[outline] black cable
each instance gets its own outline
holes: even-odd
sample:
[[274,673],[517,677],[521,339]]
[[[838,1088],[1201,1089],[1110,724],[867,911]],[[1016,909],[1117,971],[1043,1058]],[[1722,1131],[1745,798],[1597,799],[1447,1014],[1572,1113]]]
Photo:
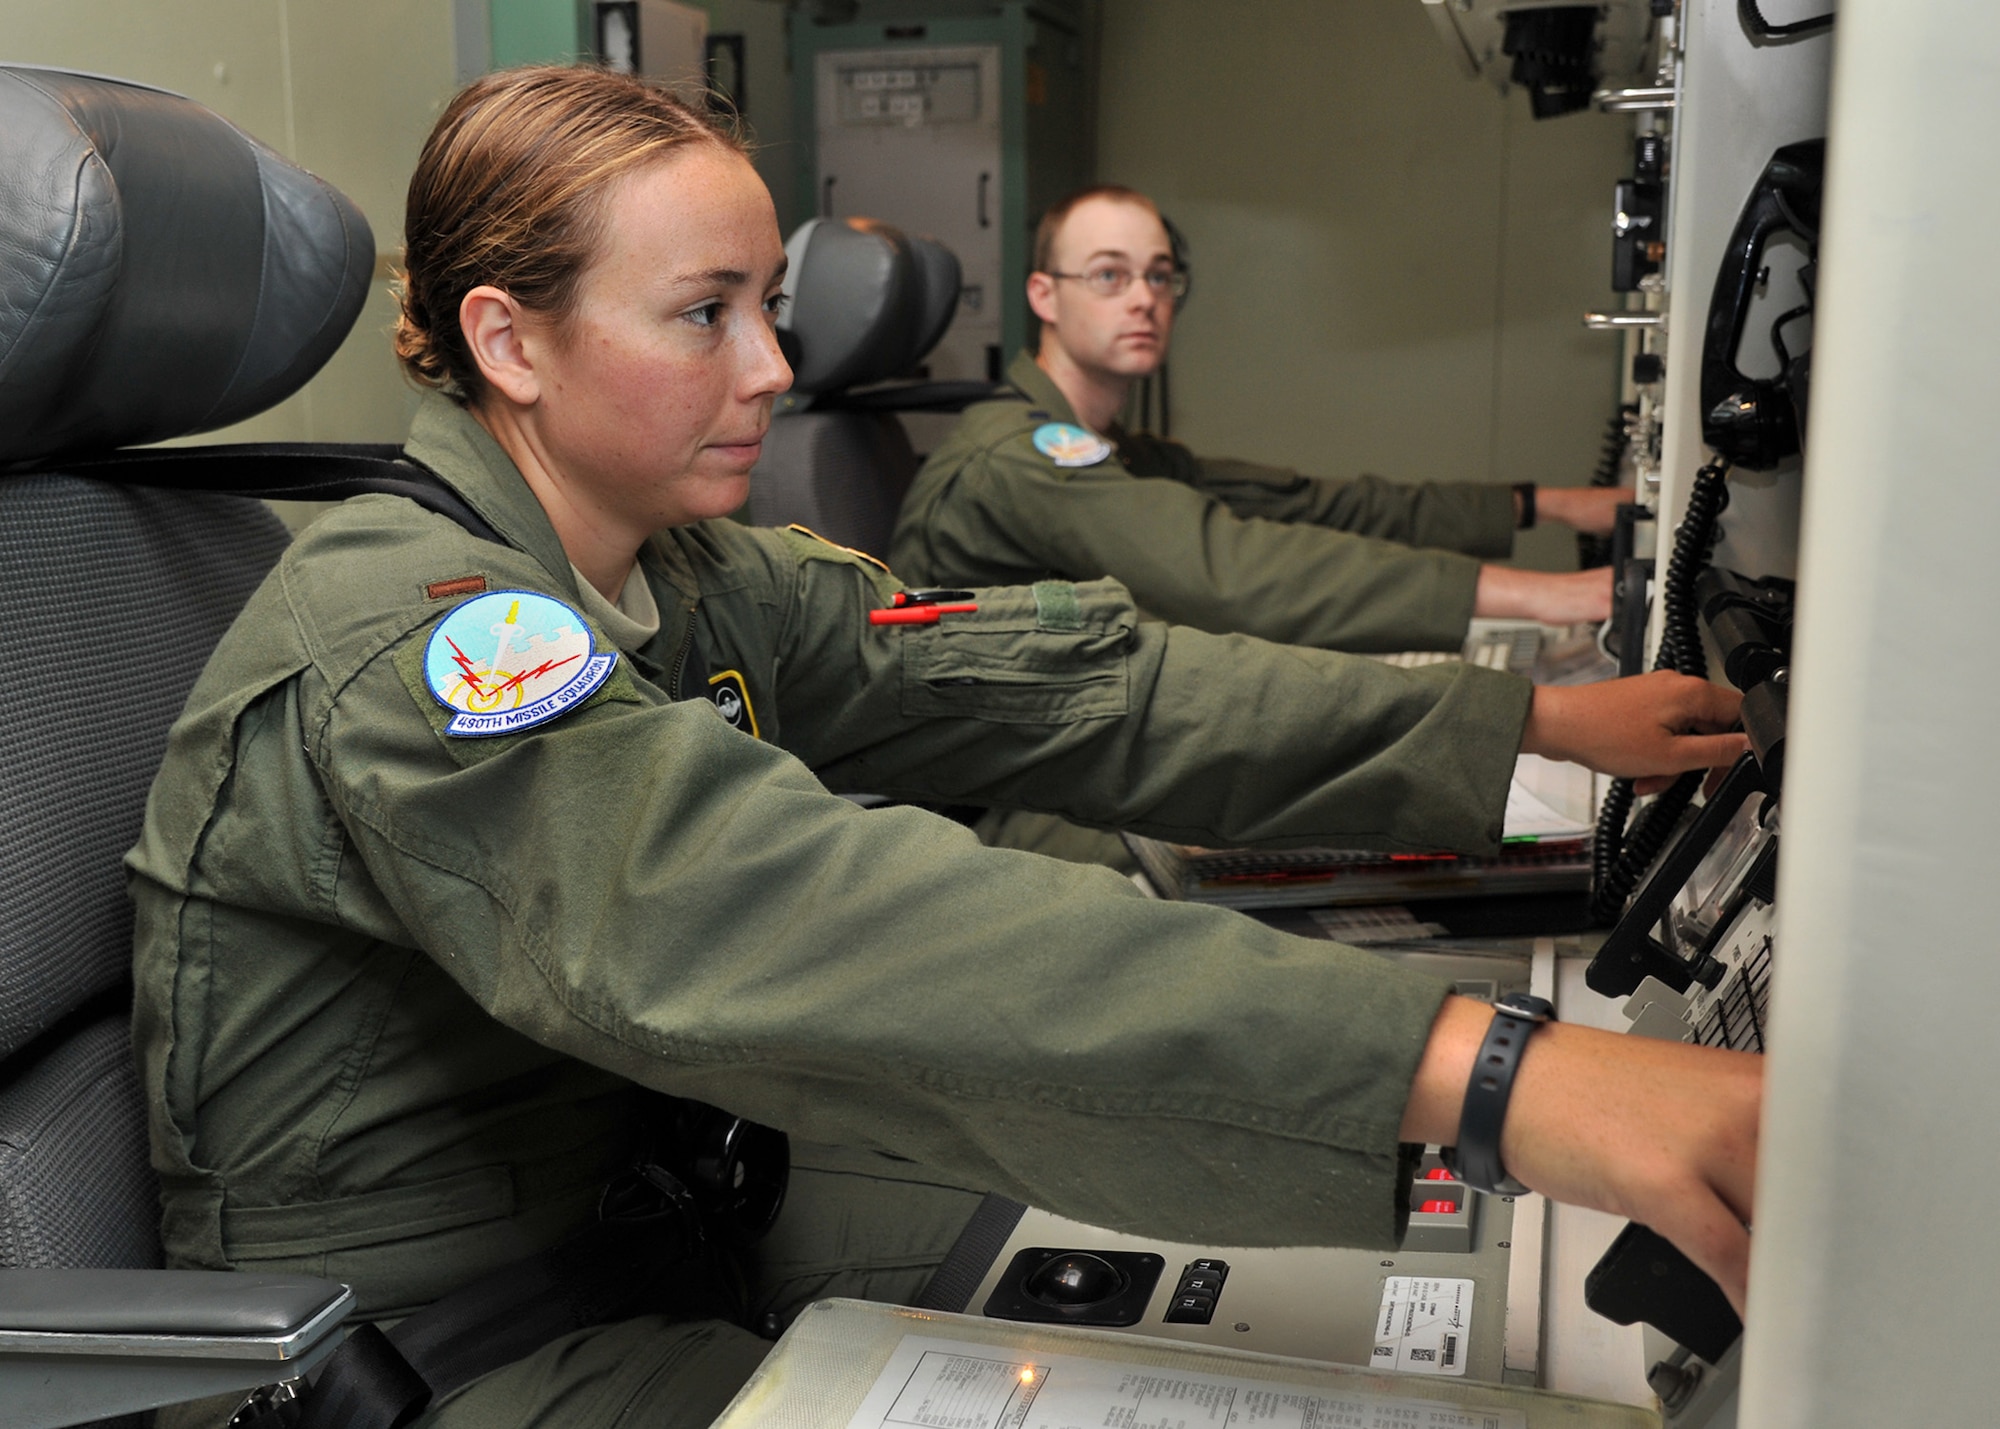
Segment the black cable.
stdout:
[[[1631,780],[1615,780],[1601,808],[1593,842],[1590,912],[1594,920],[1607,926],[1615,923],[1638,880],[1662,848],[1704,780],[1704,772],[1689,771],[1651,802],[1627,829],[1626,820],[1635,798]],[[1698,471],[1673,547],[1662,591],[1662,634],[1654,667],[1701,678],[1707,675],[1707,657],[1701,641],[1694,581],[1706,565],[1715,536],[1715,521],[1728,504],[1727,463],[1717,458]]]
[[1706,565],[1714,537],[1714,522],[1728,504],[1727,463],[1717,458],[1698,471],[1674,544],[1662,592],[1662,638],[1655,666],[1699,678],[1707,677],[1707,658],[1701,642],[1694,581]]
[[1745,29],[1755,38],[1776,39],[1805,34],[1832,27],[1837,15],[1832,11],[1808,19],[1780,24],[1773,24],[1766,20],[1759,7],[1758,0],[1738,0],[1739,18]]
[[[1659,854],[1706,777],[1704,770],[1686,772],[1642,810],[1628,831],[1619,827],[1616,851],[1593,849],[1593,881],[1589,910],[1593,920],[1607,927],[1616,922],[1639,878]],[[1622,814],[1608,819],[1621,791],[1624,795],[1622,808],[1630,809],[1632,784],[1630,780],[1618,780],[1607,795],[1596,833],[1601,842],[1608,821],[1614,829],[1623,822]],[[1595,878],[1601,868],[1605,872],[1601,882]]]
[[1601,488],[1615,486],[1631,439],[1630,422],[1637,417],[1639,409],[1637,403],[1623,403],[1607,422],[1598,464],[1589,482],[1591,486]]
[[1773,320],[1770,328],[1769,341],[1779,361],[1779,369],[1781,373],[1788,371],[1794,358],[1783,338],[1782,329],[1793,321],[1812,314],[1814,305],[1809,301],[1786,311]]
[[[1587,484],[1597,489],[1616,486],[1631,438],[1628,422],[1637,415],[1637,404],[1622,404],[1607,422],[1598,463]],[[1609,537],[1577,533],[1579,569],[1591,569],[1608,565],[1611,559],[1611,542]]]
[[1607,923],[1615,919],[1615,909],[1607,916],[1599,911],[1600,894],[1611,886],[1634,798],[1633,781],[1621,779],[1612,783],[1598,814],[1592,843],[1591,912],[1594,922]]

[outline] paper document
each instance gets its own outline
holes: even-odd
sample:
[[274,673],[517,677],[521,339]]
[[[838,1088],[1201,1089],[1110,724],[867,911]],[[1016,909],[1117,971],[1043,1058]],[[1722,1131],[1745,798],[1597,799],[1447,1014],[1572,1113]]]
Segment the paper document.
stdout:
[[901,1340],[848,1429],[1073,1429],[1077,1426],[1113,1426],[1117,1429],[1438,1429],[1526,1429],[1526,1415],[1518,1410],[1481,1408],[1415,1397],[1307,1388],[1278,1381],[1181,1371],[1066,1354],[1038,1354],[1014,1359],[997,1346],[912,1335]]
[[1581,766],[1549,760],[1533,755],[1520,755],[1511,781],[1503,823],[1503,838],[1575,838],[1589,833],[1593,821],[1592,774]]

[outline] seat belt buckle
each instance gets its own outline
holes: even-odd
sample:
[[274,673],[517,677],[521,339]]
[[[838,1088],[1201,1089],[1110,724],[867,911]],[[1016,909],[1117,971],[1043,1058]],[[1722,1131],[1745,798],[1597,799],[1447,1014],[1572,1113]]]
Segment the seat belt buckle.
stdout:
[[287,1416],[283,1407],[299,1401],[308,1383],[303,1375],[256,1387],[250,1392],[227,1422],[227,1429],[250,1429],[254,1426],[286,1423],[296,1417],[296,1411]]

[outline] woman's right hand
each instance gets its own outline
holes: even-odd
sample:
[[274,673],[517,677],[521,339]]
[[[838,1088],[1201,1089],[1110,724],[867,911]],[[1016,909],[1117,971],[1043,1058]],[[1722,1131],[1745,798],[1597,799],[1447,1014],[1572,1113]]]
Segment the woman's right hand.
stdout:
[[1524,1184],[1557,1200],[1599,1209],[1645,1225],[1674,1244],[1719,1284],[1740,1316],[1745,1310],[1763,1069],[1760,1056],[1554,1023],[1543,1027],[1528,1044],[1502,1133],[1501,1161]]
[[[1541,1026],[1525,1047],[1503,1126],[1500,1157],[1510,1175],[1551,1198],[1629,1218],[1667,1238],[1717,1282],[1741,1315],[1746,1305],[1749,1240],[1762,1095],[1762,1057],[1585,1028],[1556,1022]],[[1493,1013],[1482,1002],[1447,997],[1430,1034],[1402,1122],[1404,1140],[1456,1145],[1459,1115],[1471,1071]]]

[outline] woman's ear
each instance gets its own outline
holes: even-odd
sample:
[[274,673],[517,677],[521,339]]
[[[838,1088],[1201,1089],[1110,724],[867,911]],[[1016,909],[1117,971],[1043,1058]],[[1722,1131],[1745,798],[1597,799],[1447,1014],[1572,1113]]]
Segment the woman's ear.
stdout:
[[509,294],[488,284],[472,288],[461,301],[459,321],[467,346],[487,386],[519,406],[530,406],[540,398],[539,379],[523,336],[524,311]]

